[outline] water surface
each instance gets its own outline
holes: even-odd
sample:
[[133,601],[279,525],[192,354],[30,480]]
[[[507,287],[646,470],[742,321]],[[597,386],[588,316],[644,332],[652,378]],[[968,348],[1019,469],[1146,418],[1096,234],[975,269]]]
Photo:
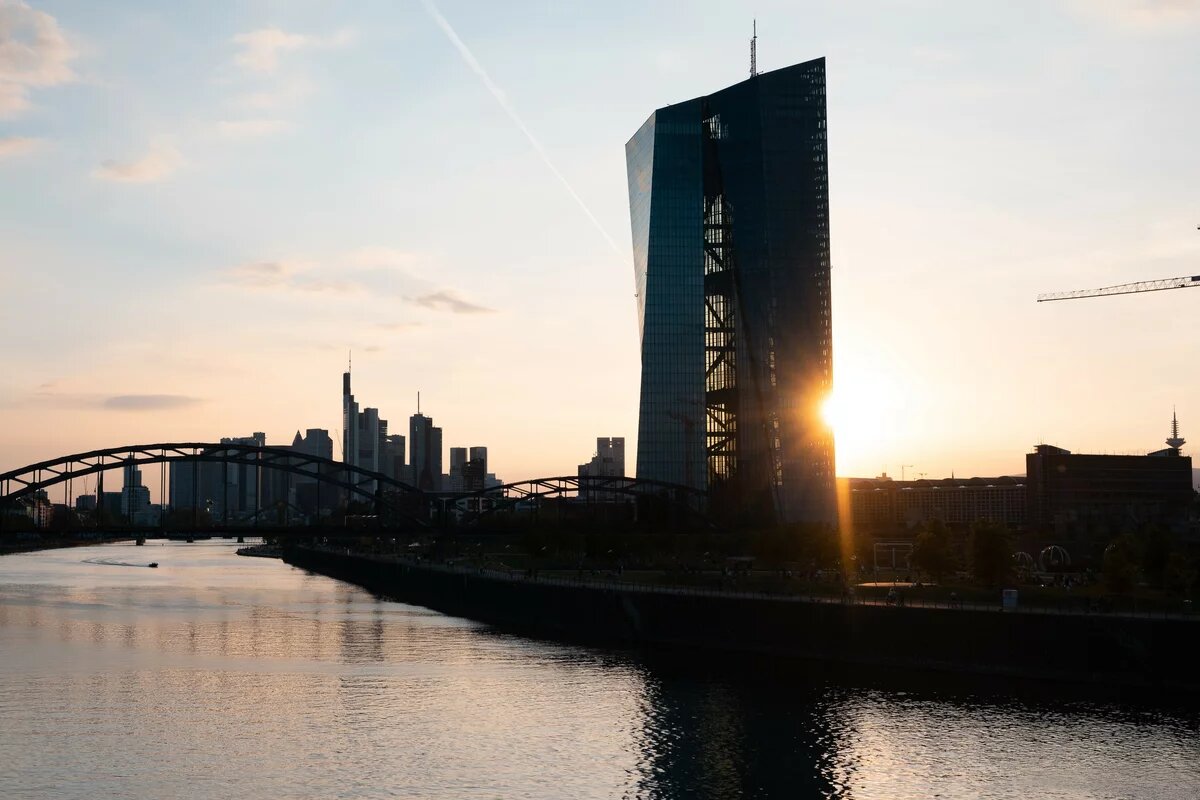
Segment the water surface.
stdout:
[[862,687],[846,677],[814,676],[791,664],[704,667],[695,656],[667,661],[524,639],[423,609],[376,598],[363,590],[268,559],[238,557],[224,541],[146,545],[109,545],[0,557],[0,797],[7,798],[683,798],[789,797],[906,798],[1200,798],[1200,730],[1195,713],[1162,702],[1152,707],[962,691],[926,682],[919,691]]

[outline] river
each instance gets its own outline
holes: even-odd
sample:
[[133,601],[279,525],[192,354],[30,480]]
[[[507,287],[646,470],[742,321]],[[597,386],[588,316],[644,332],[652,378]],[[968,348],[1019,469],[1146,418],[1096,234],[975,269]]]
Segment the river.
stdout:
[[1200,715],[1162,698],[1152,705],[1086,701],[1045,693],[980,691],[929,679],[918,689],[814,673],[786,663],[705,666],[706,657],[653,658],[529,640],[413,606],[378,599],[363,590],[268,559],[237,557],[227,541],[106,545],[0,557],[0,797],[7,798],[626,798],[844,797],[849,798],[1200,798]]

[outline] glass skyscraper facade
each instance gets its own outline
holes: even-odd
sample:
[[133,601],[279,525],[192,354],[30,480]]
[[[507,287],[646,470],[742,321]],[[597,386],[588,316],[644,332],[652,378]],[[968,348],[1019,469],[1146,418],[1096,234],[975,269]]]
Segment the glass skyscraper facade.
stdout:
[[642,363],[637,476],[683,484],[709,491],[714,506],[746,520],[836,524],[833,434],[821,418],[821,406],[832,384],[828,187],[824,58],[755,76],[719,92],[656,110],[626,145]]

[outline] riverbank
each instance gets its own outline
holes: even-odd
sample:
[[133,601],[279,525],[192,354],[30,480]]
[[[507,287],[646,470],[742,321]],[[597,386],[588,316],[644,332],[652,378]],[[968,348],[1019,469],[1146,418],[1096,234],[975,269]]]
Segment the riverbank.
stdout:
[[[27,539],[18,541],[13,537],[8,537],[4,540],[0,540],[0,556],[56,549],[84,547],[128,541],[133,540],[132,534],[113,537],[89,539],[69,539],[49,538]],[[11,542],[7,538],[14,538]]]
[[297,567],[347,581],[389,597],[534,636],[606,645],[727,651],[874,667],[944,671],[1200,694],[1200,681],[1190,665],[1191,642],[1200,631],[1200,621],[1193,618],[1118,614],[1067,614],[1004,612],[996,608],[898,607],[882,603],[844,601],[837,598],[777,597],[745,593],[514,576],[510,574],[426,563],[397,556],[365,556],[342,550],[292,547],[284,549],[284,561]]

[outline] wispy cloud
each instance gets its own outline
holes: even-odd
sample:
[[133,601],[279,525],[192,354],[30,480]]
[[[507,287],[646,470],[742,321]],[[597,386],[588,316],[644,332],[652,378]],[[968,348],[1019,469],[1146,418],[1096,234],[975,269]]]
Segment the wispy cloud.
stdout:
[[110,410],[127,411],[142,411],[173,410],[195,406],[203,402],[202,398],[182,395],[164,394],[134,394],[130,395],[118,395],[105,398],[101,404],[103,408]]
[[53,16],[34,9],[21,0],[0,0],[0,117],[18,114],[30,106],[29,91],[33,88],[53,86],[73,80],[75,76],[68,63],[77,55]]
[[419,322],[388,322],[384,323],[376,323],[375,328],[388,332],[405,332],[419,329],[425,326]]
[[107,160],[93,171],[93,177],[116,182],[133,183],[148,183],[160,181],[170,176],[184,162],[181,156],[174,148],[164,145],[156,145],[141,157],[128,161]]
[[244,119],[242,120],[222,120],[217,123],[217,131],[223,138],[237,140],[261,138],[287,130],[292,126],[289,122],[279,119]]
[[237,266],[224,272],[225,279],[228,283],[245,288],[257,290],[279,290],[312,293],[332,293],[341,294],[363,290],[362,286],[350,280],[324,277],[314,265],[301,265],[278,262],[257,262]]
[[443,311],[458,314],[471,314],[494,313],[494,309],[462,299],[453,290],[441,290],[436,292],[406,299],[410,302],[421,307],[436,311]]
[[69,409],[93,409],[113,411],[154,411],[184,409],[204,403],[205,398],[175,394],[140,394],[108,395],[96,393],[65,391],[59,390],[59,381],[49,381],[38,386],[34,391],[19,395],[11,405],[16,407],[36,406]]
[[234,60],[240,66],[252,72],[265,73],[272,73],[278,68],[281,54],[309,48],[334,48],[343,46],[353,41],[353,34],[347,30],[340,31],[329,37],[286,32],[278,28],[264,28],[234,36],[232,41],[241,48]]
[[40,148],[44,144],[43,140],[37,138],[23,137],[0,137],[0,159],[28,154]]
[[421,254],[385,247],[362,247],[328,257],[283,258],[245,263],[220,271],[221,284],[254,290],[296,293],[362,293],[383,297],[397,297],[405,290],[412,291],[428,285],[414,274],[414,268],[428,260]]

